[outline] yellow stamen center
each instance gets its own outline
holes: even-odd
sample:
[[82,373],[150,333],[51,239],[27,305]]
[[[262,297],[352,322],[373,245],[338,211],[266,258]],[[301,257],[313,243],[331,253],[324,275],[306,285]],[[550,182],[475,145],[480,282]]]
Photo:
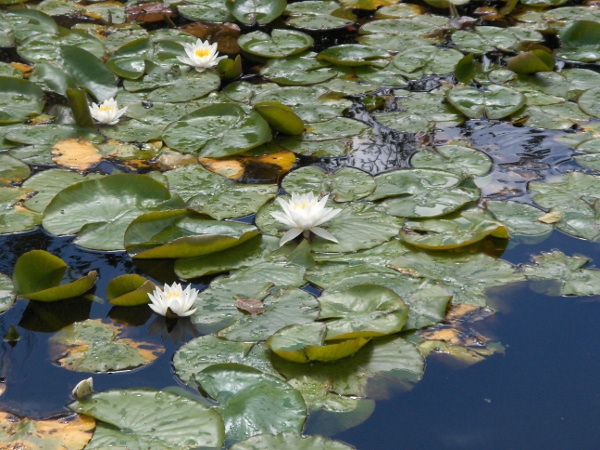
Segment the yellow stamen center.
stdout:
[[194,53],[196,56],[201,58],[206,57],[210,55],[210,49],[206,48],[197,48],[199,49],[195,49]]
[[110,111],[112,112],[114,110],[112,106],[108,105],[103,105],[101,106],[100,106],[99,110],[103,112]]

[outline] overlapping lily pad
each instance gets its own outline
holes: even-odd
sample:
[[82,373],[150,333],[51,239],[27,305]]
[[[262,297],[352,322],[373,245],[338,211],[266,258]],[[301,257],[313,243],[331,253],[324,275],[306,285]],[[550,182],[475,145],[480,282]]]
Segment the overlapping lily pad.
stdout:
[[218,413],[199,402],[170,392],[147,389],[130,389],[126,390],[114,390],[96,393],[77,400],[69,405],[70,408],[82,414],[94,417],[99,422],[93,438],[88,448],[104,448],[123,444],[129,447],[136,448],[152,447],[158,450],[165,450],[173,448],[188,449],[200,447],[222,447],[225,437],[223,421]]

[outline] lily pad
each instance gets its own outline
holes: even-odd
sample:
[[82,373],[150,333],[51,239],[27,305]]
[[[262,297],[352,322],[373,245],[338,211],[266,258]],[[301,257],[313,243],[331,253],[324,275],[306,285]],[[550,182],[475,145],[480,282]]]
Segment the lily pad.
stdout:
[[155,360],[164,352],[164,347],[147,342],[135,341],[131,339],[118,337],[121,330],[115,325],[102,323],[102,321],[89,319],[82,322],[77,322],[60,330],[50,338],[51,348],[51,353],[58,364],[68,370],[80,372],[111,372],[127,370],[145,365]]
[[330,390],[341,395],[375,398],[386,398],[391,390],[408,389],[421,378],[424,370],[424,359],[414,344],[394,335],[372,340],[352,356],[338,360],[335,364],[315,362],[309,365],[296,363],[279,358],[274,359],[275,364],[279,371],[289,379],[304,377],[320,382],[330,381]]
[[358,337],[376,337],[399,332],[406,323],[408,315],[408,308],[401,297],[388,288],[374,284],[370,285],[358,285],[344,291],[321,296],[319,300],[321,308],[319,319],[331,319],[326,321],[327,329],[326,340],[352,339]]
[[246,25],[252,25],[256,23],[263,25],[270,23],[282,14],[287,5],[286,0],[226,0],[226,5],[228,10],[237,20]]
[[505,202],[497,201],[488,201],[486,204],[487,209],[493,213],[495,217],[505,225],[512,236],[518,235],[527,236],[532,236],[545,235],[551,232],[554,227],[550,224],[544,223],[539,220],[545,213],[541,210],[531,205],[509,201]]
[[142,304],[146,304],[150,301],[148,294],[152,293],[156,287],[154,283],[136,274],[124,274],[113,279],[109,282],[106,288],[106,294],[108,302],[114,305],[121,306],[134,306]]
[[70,408],[82,414],[92,416],[97,420],[110,425],[96,430],[96,434],[101,434],[101,439],[95,436],[89,448],[102,448],[125,445],[131,448],[150,448],[164,450],[176,448],[189,450],[200,447],[210,447],[219,448],[223,445],[225,434],[223,421],[217,412],[198,402],[183,396],[168,392],[148,389],[128,389],[126,390],[113,390],[91,394],[70,404]]
[[35,229],[41,223],[42,215],[28,210],[20,206],[19,202],[27,197],[33,191],[23,188],[16,188],[0,187],[0,234],[20,232]]
[[84,247],[102,250],[116,250],[124,248],[123,239],[127,228],[133,219],[146,212],[157,210],[179,209],[186,206],[178,196],[172,197],[167,188],[162,184],[145,175],[117,174],[94,180],[85,181],[69,186],[58,193],[46,208],[43,223],[44,228],[50,233],[60,235],[77,233],[76,243]]
[[29,166],[17,159],[5,154],[0,154],[0,186],[9,186],[13,183],[17,183],[29,177],[30,171]]
[[300,53],[306,50],[312,46],[314,42],[313,38],[306,34],[299,31],[274,29],[270,35],[261,31],[257,31],[242,35],[238,40],[238,44],[242,50],[246,53],[264,58],[282,58]]
[[569,257],[557,250],[532,257],[534,264],[520,266],[528,280],[544,280],[553,282],[561,285],[557,293],[550,289],[550,294],[566,296],[590,296],[600,294],[600,271],[596,270],[583,268],[590,261],[588,258],[576,256]]
[[305,128],[303,121],[295,113],[293,109],[279,102],[259,102],[254,104],[254,109],[265,119],[274,130],[287,135],[299,135],[303,133]]
[[11,77],[0,76],[0,124],[6,124],[22,122],[27,119],[41,114],[45,104],[44,93],[38,86],[31,82]]
[[242,153],[271,140],[271,131],[266,121],[257,112],[252,112],[247,116],[241,107],[233,104],[222,103],[207,106],[185,116],[167,126],[163,132],[163,139],[168,146],[176,150],[186,153],[194,153],[198,152],[200,157],[222,157]]
[[8,412],[0,411],[0,440],[7,448],[61,450],[79,450],[88,444],[94,431],[95,423],[94,419],[72,413],[68,415],[62,414],[58,417],[34,420],[28,417],[21,417]]
[[519,92],[505,87],[495,85],[487,86],[487,90],[478,90],[468,87],[458,87],[448,91],[447,96],[448,101],[458,110],[470,118],[481,118],[485,116],[489,119],[500,119],[516,112],[525,104],[526,100],[525,96]]
[[445,145],[423,150],[414,154],[410,160],[411,166],[415,168],[430,169],[437,169],[455,173],[464,177],[471,176],[475,177],[484,175],[492,169],[493,163],[492,159],[484,153],[475,149],[470,148],[457,145]]
[[13,276],[14,289],[16,294],[33,300],[44,301],[56,301],[80,296],[89,290],[97,280],[97,271],[91,271],[84,277],[66,284],[59,285],[67,269],[67,265],[62,259],[43,250],[32,250],[20,256],[15,265]]
[[227,327],[218,332],[218,336],[233,341],[263,341],[283,327],[294,324],[312,323],[317,318],[319,302],[310,294],[299,289],[289,289],[278,295],[271,295],[261,300],[264,306],[260,314],[239,314],[237,320]]
[[275,354],[284,359],[298,363],[307,363],[315,361],[321,361],[330,362],[339,360],[347,357],[353,354],[369,342],[369,338],[359,337],[352,339],[347,339],[337,340],[333,342],[325,342],[325,338],[327,331],[327,326],[323,323],[312,323],[293,325],[282,328],[275,333],[266,341],[265,345],[271,349]]
[[308,450],[312,449],[327,450],[351,450],[353,447],[341,442],[328,439],[322,436],[303,436],[293,433],[282,433],[277,435],[269,434],[263,434],[257,435],[235,444],[229,447],[229,450],[276,450],[284,448],[288,450]]
[[389,52],[386,50],[359,44],[341,44],[343,45],[334,46],[322,51],[318,54],[317,59],[344,66],[354,66],[372,65],[380,67],[386,66],[389,61]]
[[124,246],[131,256],[140,259],[171,258],[179,258],[199,256],[220,251],[236,246],[257,235],[259,231],[253,225],[237,222],[226,222],[208,219],[184,210],[170,210],[172,211],[153,212],[141,215],[132,221],[124,234]]
[[[285,432],[292,432],[299,433],[302,429],[307,415],[306,406],[301,394],[286,382],[277,377],[263,373],[256,369],[238,364],[216,364],[206,368],[196,374],[195,379],[202,387],[204,391],[219,403],[215,409],[220,413],[223,419],[228,440],[233,441],[239,441],[255,435],[266,433],[277,434]],[[265,410],[270,413],[264,415]]]
[[517,272],[514,266],[506,262],[498,260],[482,253],[476,254],[456,254],[449,252],[436,252],[428,253],[423,252],[419,253],[407,253],[390,262],[389,267],[403,273],[429,278],[438,281],[454,295],[453,300],[454,304],[464,303],[480,307],[488,306],[485,290],[493,286],[497,286],[525,280],[523,275]]
[[279,59],[275,59],[270,61],[261,68],[260,72],[262,76],[269,80],[282,85],[308,85],[317,84],[333,78],[337,75],[337,71],[328,62],[316,60],[316,53],[309,52],[305,54]]
[[474,209],[460,212],[434,219],[420,220],[407,220],[404,227],[399,233],[403,240],[410,244],[420,248],[431,249],[451,249],[471,244],[479,241],[488,236],[493,236],[508,239],[509,235],[508,231],[502,223],[487,215],[482,211]]
[[178,349],[173,358],[173,367],[178,377],[187,384],[194,385],[193,381],[195,374],[210,366],[225,363],[234,363],[252,367],[264,373],[275,376],[280,376],[270,361],[270,352],[262,345],[246,342],[234,342],[209,335],[194,338]]
[[287,175],[282,182],[282,186],[287,192],[301,194],[312,192],[319,195],[331,194],[332,199],[337,202],[347,202],[357,200],[365,197],[371,194],[374,190],[376,185],[372,176],[358,169],[350,168],[343,168],[332,174],[327,173],[321,169],[315,166],[308,166],[296,170]]

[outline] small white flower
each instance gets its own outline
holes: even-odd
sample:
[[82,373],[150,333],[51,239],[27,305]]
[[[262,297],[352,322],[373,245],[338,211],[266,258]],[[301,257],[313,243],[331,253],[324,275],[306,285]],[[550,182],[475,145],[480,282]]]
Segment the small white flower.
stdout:
[[178,283],[174,283],[170,286],[165,283],[163,291],[158,287],[154,290],[153,294],[148,294],[151,301],[150,308],[158,314],[167,317],[172,317],[176,316],[183,317],[193,314],[197,308],[192,309],[195,301],[198,295],[198,290],[188,285],[186,289],[182,291],[182,286]]
[[320,201],[312,192],[305,194],[291,194],[291,199],[288,203],[280,198],[276,198],[285,213],[277,212],[270,213],[274,218],[286,225],[293,227],[284,234],[279,245],[283,245],[296,237],[302,233],[308,238],[310,231],[320,237],[337,243],[338,241],[333,235],[324,229],[317,226],[328,221],[341,212],[341,209],[334,209],[325,207],[329,195],[324,196]]
[[217,65],[220,60],[228,57],[226,56],[218,56],[217,47],[217,42],[210,45],[208,40],[204,42],[199,38],[195,44],[184,44],[184,47],[187,57],[178,56],[179,61],[187,65],[194,67],[197,72],[202,72],[207,69],[209,69]]
[[118,122],[120,117],[127,111],[127,107],[120,109],[118,109],[117,101],[112,98],[106,100],[100,104],[92,103],[90,110],[92,116],[95,120],[101,124],[110,125],[114,125]]

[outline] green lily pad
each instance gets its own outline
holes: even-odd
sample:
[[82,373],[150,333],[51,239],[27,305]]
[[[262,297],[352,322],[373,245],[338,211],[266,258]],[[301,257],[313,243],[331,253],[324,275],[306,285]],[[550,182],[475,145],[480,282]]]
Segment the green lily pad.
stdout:
[[520,50],[523,45],[529,43],[543,42],[543,37],[541,33],[535,30],[529,30],[514,27],[508,28],[503,28],[488,26],[477,26],[474,31],[458,30],[452,34],[452,40],[459,50],[465,52],[472,53],[478,56],[496,49],[505,51],[512,50]]
[[56,124],[38,124],[11,130],[4,137],[8,140],[22,144],[31,145],[44,145],[48,144],[52,146],[59,141],[71,138],[77,138],[81,137],[86,139],[93,143],[101,143],[104,139],[97,131],[78,127],[77,125]]
[[[310,87],[286,87],[266,90],[257,94],[252,100],[255,104],[265,101],[277,101],[292,108],[297,115],[306,123],[310,123],[328,121],[339,117],[340,121],[335,121],[326,126],[318,127],[322,135],[328,128],[332,138],[338,138],[335,128],[339,128],[340,134],[352,136],[368,128],[361,123],[350,119],[341,117],[344,111],[349,108],[352,104],[349,100],[328,96],[329,90],[320,86],[312,86]],[[317,125],[307,127],[305,135],[314,134],[314,129]]]
[[596,270],[583,268],[590,260],[587,258],[575,256],[569,257],[557,250],[532,257],[534,264],[521,266],[522,271],[529,280],[544,280],[558,283],[560,287],[557,293],[551,289],[549,293],[552,295],[571,296],[590,296],[600,294],[600,271]]
[[311,379],[317,382],[328,382],[331,391],[342,395],[375,398],[385,398],[390,395],[389,390],[408,389],[421,378],[424,370],[424,359],[413,343],[406,341],[400,337],[393,335],[372,340],[353,355],[343,359],[338,360],[335,364],[314,362],[309,365],[296,363],[279,358],[274,359],[275,364],[279,371],[289,379],[300,378]]
[[286,0],[226,0],[226,6],[230,13],[240,22],[246,25],[252,25],[256,23],[263,25],[270,23],[282,14],[287,5]]
[[45,301],[56,301],[80,296],[89,290],[94,284],[97,278],[97,271],[91,271],[84,277],[66,284],[60,285],[67,268],[67,264],[62,259],[43,250],[32,250],[20,256],[15,265],[13,276],[14,289],[17,294],[32,300]]
[[509,201],[505,202],[497,201],[486,201],[486,208],[493,213],[496,218],[504,224],[510,233],[511,237],[516,235],[529,236],[545,235],[549,233],[554,229],[553,225],[541,222],[538,219],[545,215],[543,211],[531,205]]
[[82,414],[88,415],[111,426],[104,425],[101,439],[94,437],[91,443],[91,448],[111,447],[125,445],[130,448],[151,448],[161,450],[177,448],[189,450],[194,448],[203,447],[219,448],[223,445],[225,434],[223,421],[217,412],[194,400],[169,392],[137,388],[139,389],[113,390],[91,394],[68,405],[72,409]]
[[163,133],[163,139],[168,146],[176,150],[186,153],[193,153],[198,152],[200,157],[221,157],[239,154],[270,141],[272,137],[270,128],[266,121],[256,112],[252,112],[247,116],[241,107],[233,104],[222,103],[207,106],[185,116],[167,126]]
[[285,23],[291,27],[308,30],[329,30],[344,27],[356,21],[356,16],[347,8],[341,7],[339,3],[332,1],[303,1],[289,4],[284,13],[290,16]]
[[245,184],[239,183],[216,174],[199,165],[189,165],[169,171],[165,174],[172,192],[178,194],[185,200],[190,208],[198,212],[203,213],[220,220],[225,218],[240,217],[255,213],[262,205],[277,194],[277,185]]
[[423,150],[414,154],[410,160],[411,166],[415,168],[428,169],[437,169],[455,173],[458,175],[465,177],[471,176],[475,177],[484,175],[492,169],[493,163],[492,159],[486,154],[477,150],[457,145],[445,145]]
[[232,248],[204,256],[200,256],[192,258],[184,258],[176,260],[174,269],[176,274],[183,279],[189,279],[201,276],[222,273],[234,269],[242,268],[263,261],[265,257],[279,248],[279,239],[274,237],[261,234],[242,243]]
[[498,260],[483,253],[475,254],[457,254],[449,252],[422,253],[407,253],[395,259],[389,263],[389,267],[404,273],[409,273],[413,276],[425,277],[439,282],[453,294],[453,304],[463,303],[483,307],[488,306],[488,299],[484,291],[493,286],[499,286],[524,280],[523,275],[517,272],[514,266],[506,262]]
[[281,187],[290,193],[305,194],[311,192],[317,195],[331,194],[331,198],[337,202],[347,202],[357,200],[365,197],[371,194],[374,190],[376,185],[372,176],[367,173],[355,168],[343,168],[332,174],[327,173],[318,167],[314,166],[307,166],[291,172],[284,179]]
[[31,193],[31,189],[17,188],[0,187],[0,234],[20,232],[35,229],[41,223],[42,215],[28,210],[19,205],[19,201],[25,198]]
[[571,172],[546,180],[546,183],[534,182],[529,183],[529,189],[533,195],[533,200],[541,206],[562,214],[562,219],[556,223],[556,228],[566,233],[592,241],[600,239],[600,223],[598,219],[600,212],[600,192],[597,181],[597,176],[578,172]]
[[147,342],[135,341],[131,339],[118,337],[121,330],[116,325],[102,323],[98,320],[88,319],[82,322],[77,322],[62,329],[50,338],[51,353],[58,364],[65,369],[80,372],[110,372],[128,370],[148,364],[160,356],[164,351],[164,347]]
[[239,441],[255,435],[266,433],[277,434],[285,432],[291,432],[300,433],[306,420],[307,410],[302,395],[286,382],[277,377],[263,373],[256,369],[238,364],[229,363],[210,366],[197,373],[194,378],[202,387],[205,392],[216,400],[220,404],[215,408],[223,418],[228,441]]
[[284,359],[298,363],[307,363],[313,361],[325,361],[329,362],[339,360],[347,357],[353,354],[369,342],[369,339],[364,337],[357,337],[353,339],[344,339],[326,343],[325,338],[327,331],[327,326],[323,323],[311,323],[292,325],[282,328],[275,333],[266,341],[265,345],[271,349],[275,354]]
[[539,72],[548,72],[553,70],[555,61],[553,56],[549,53],[543,50],[534,50],[526,52],[522,52],[508,62],[507,67],[508,69],[520,74],[529,74]]
[[319,319],[331,319],[326,322],[327,328],[326,340],[352,339],[358,337],[376,337],[399,332],[406,323],[408,315],[408,308],[401,297],[388,288],[374,284],[358,285],[344,291],[321,296],[319,300],[321,308]]
[[421,169],[400,169],[375,176],[376,186],[375,191],[366,199],[373,201],[381,199],[409,194],[418,194],[421,190],[442,189],[446,189],[458,186],[462,182],[463,177],[454,173],[439,170]]
[[517,119],[526,118],[526,122],[527,126],[559,130],[565,130],[590,120],[589,116],[581,111],[577,104],[572,102],[564,102],[541,106],[528,106],[513,117]]
[[312,46],[314,42],[313,38],[306,34],[299,31],[274,29],[270,35],[266,33],[258,31],[242,35],[238,40],[238,44],[243,51],[249,54],[265,58],[282,58],[300,53],[306,50]]
[[79,86],[91,93],[99,102],[115,97],[117,93],[116,78],[97,57],[82,48],[68,45],[62,45],[61,50],[64,62],[69,69],[71,76],[75,79]]
[[117,174],[94,180],[85,181],[69,186],[58,193],[45,209],[43,225],[48,232],[58,235],[71,234],[78,234],[75,242],[83,247],[104,250],[116,250],[124,248],[123,239],[127,228],[134,219],[143,213],[155,210],[164,210],[184,208],[186,204],[177,196],[172,196],[164,185],[145,175]]
[[61,169],[50,169],[36,173],[22,184],[23,187],[36,191],[36,194],[24,202],[24,206],[35,212],[42,213],[56,194],[65,188],[72,185],[85,180],[102,178],[101,174],[91,174],[83,175],[77,172],[69,171]]
[[243,441],[230,446],[228,450],[276,450],[284,448],[288,450],[309,450],[313,449],[326,450],[350,450],[355,448],[339,441],[334,441],[322,436],[303,436],[293,433],[282,433],[277,435],[269,434],[265,434],[257,435]]
[[470,118],[481,118],[485,116],[489,119],[500,119],[516,112],[525,104],[526,99],[524,95],[517,91],[497,85],[487,86],[487,90],[478,90],[468,87],[458,87],[448,91],[447,96],[448,101],[458,110]]
[[234,363],[252,367],[264,373],[275,376],[280,376],[270,361],[270,352],[262,345],[246,342],[234,342],[209,335],[194,338],[179,348],[173,358],[173,367],[178,377],[187,384],[194,385],[193,381],[195,374],[212,365],[226,363]]
[[0,273],[0,313],[7,311],[13,304],[15,300],[16,296],[11,278],[4,274]]
[[406,85],[406,79],[404,73],[392,63],[382,68],[371,66],[360,66],[355,69],[356,75],[362,80],[366,82],[382,86],[389,86],[400,87]]
[[563,28],[559,33],[559,38],[562,45],[566,47],[585,48],[594,48],[598,50],[600,46],[600,23],[592,20],[581,20],[579,21],[574,21]]
[[239,222],[226,222],[208,219],[183,210],[172,210],[148,213],[139,216],[131,222],[124,235],[124,246],[131,256],[140,259],[171,258],[184,258],[198,256],[216,252],[238,245],[260,233],[254,226]]
[[263,341],[283,327],[294,324],[312,323],[317,318],[319,302],[310,294],[299,289],[290,289],[279,295],[270,295],[262,300],[264,306],[260,314],[242,314],[232,324],[218,332],[218,336],[233,341]]
[[142,304],[146,304],[150,301],[148,294],[153,292],[157,286],[154,283],[136,274],[125,274],[112,279],[108,284],[106,290],[106,294],[108,302],[114,305],[121,306],[134,306]]
[[261,68],[260,72],[262,76],[269,80],[282,85],[308,85],[317,84],[333,78],[337,75],[337,71],[327,62],[317,60],[316,53],[310,52],[301,55],[279,59],[275,59],[270,61]]
[[13,183],[17,183],[27,178],[30,174],[29,166],[17,159],[5,154],[0,154],[0,186],[9,186]]
[[406,76],[412,79],[419,79],[428,74],[445,74],[453,72],[456,65],[463,56],[459,51],[452,49],[443,49],[433,46],[425,46],[423,47],[411,48],[397,54],[392,61],[395,66]]
[[272,101],[268,102],[259,102],[254,104],[254,108],[269,124],[274,130],[287,135],[299,135],[303,133],[305,128],[303,121],[295,113],[292,108],[281,103]]
[[598,104],[600,101],[600,88],[593,88],[588,90],[581,94],[578,100],[578,104],[582,111],[595,117],[600,119],[600,107]]
[[600,171],[600,139],[592,139],[582,143],[576,147],[576,151],[583,154],[580,154],[573,157],[581,166],[589,168],[593,170]]
[[209,325],[219,330],[239,319],[244,313],[236,308],[236,298],[251,299],[261,301],[278,288],[297,288],[306,283],[303,278],[304,268],[296,264],[285,262],[263,262],[232,272],[231,276],[216,278],[206,290],[202,292],[201,297],[194,305],[198,310],[191,316],[192,322],[196,324]]
[[341,44],[343,45],[334,46],[322,51],[318,54],[317,59],[344,66],[353,66],[372,65],[382,67],[386,66],[389,62],[389,52],[386,50],[359,44]]
[[509,239],[508,229],[500,222],[479,210],[472,209],[433,219],[419,220],[407,220],[399,234],[406,242],[419,248],[432,249],[451,249],[468,245],[479,241],[488,236],[492,236]]
[[4,124],[17,123],[38,115],[42,112],[45,104],[44,93],[38,86],[31,82],[24,80],[11,77],[0,76],[0,124]]

